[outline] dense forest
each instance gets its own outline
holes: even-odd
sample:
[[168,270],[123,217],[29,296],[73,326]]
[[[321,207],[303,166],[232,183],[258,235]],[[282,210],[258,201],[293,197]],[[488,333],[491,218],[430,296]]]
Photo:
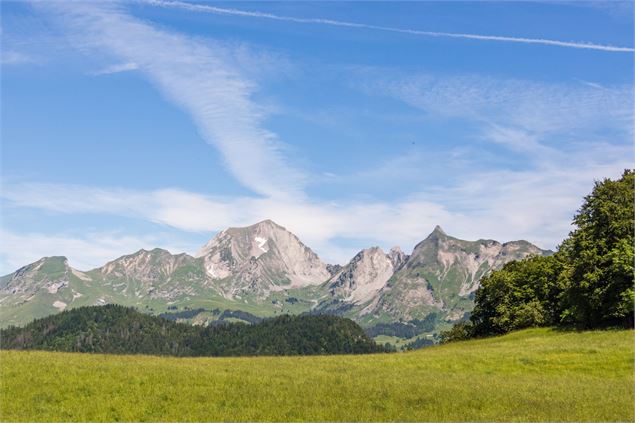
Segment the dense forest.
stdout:
[[635,257],[634,237],[635,229],[635,174],[633,170],[625,170],[621,178],[615,181],[607,179],[595,183],[592,193],[585,198],[573,221],[575,228],[561,244],[554,255],[546,257],[532,257],[519,261],[511,262],[483,279],[475,298],[475,307],[468,322],[459,323],[449,331],[442,334],[442,340],[449,341],[500,334],[527,327],[554,326],[587,329],[613,327],[634,327],[635,281],[633,261]]
[[202,327],[179,323],[141,313],[133,309],[117,305],[104,305],[77,308],[34,321],[23,328],[11,327],[0,331],[0,347],[4,349],[37,349],[54,351],[187,356],[296,355],[371,353],[387,351],[367,336],[361,328],[351,320],[334,316],[282,316],[265,320],[255,324],[229,323],[218,326]]
[[380,335],[393,336],[403,338],[412,338],[422,333],[433,331],[438,320],[438,315],[435,313],[431,313],[423,319],[416,319],[405,322],[383,323],[378,324],[366,329],[366,333],[371,337],[375,337]]

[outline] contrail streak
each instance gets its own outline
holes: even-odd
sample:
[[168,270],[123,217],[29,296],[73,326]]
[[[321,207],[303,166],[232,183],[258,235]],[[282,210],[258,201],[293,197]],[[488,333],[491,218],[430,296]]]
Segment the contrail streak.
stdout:
[[176,1],[158,0],[141,0],[145,3],[164,8],[174,8],[198,12],[269,19],[288,22],[326,25],[343,27],[367,29],[432,37],[440,37],[517,43],[546,45],[580,49],[586,49],[610,52],[635,52],[635,48],[580,42],[564,41],[547,39],[489,35],[427,31],[383,26],[318,18],[301,18],[284,16],[261,12],[255,12],[229,8],[221,8],[213,6]]

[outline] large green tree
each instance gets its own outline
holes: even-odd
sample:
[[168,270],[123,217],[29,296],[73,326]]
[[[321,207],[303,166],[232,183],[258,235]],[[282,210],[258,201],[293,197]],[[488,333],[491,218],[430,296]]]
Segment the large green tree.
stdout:
[[573,221],[576,228],[560,246],[558,252],[548,257],[532,257],[519,261],[511,262],[481,280],[481,286],[476,293],[475,304],[469,323],[462,323],[442,336],[445,341],[464,339],[469,337],[501,334],[514,330],[528,327],[562,325],[590,328],[617,326],[633,327],[635,299],[634,285],[635,281],[634,266],[635,254],[634,238],[635,228],[635,172],[627,169],[619,180],[607,179],[596,182],[592,193],[586,196]]
[[537,256],[518,261],[508,263],[500,270],[492,273],[481,281],[481,287],[476,293],[476,305],[471,317],[473,335],[503,334],[510,331],[528,327],[551,325],[559,323],[561,297],[567,283],[561,276],[566,266],[566,260],[560,252],[550,256]]
[[635,173],[631,170],[626,170],[620,179],[614,181],[607,179],[596,183],[592,193],[586,197],[582,206],[574,218],[574,223],[577,227],[560,248],[568,257],[570,263],[569,276],[570,281],[565,298],[565,307],[562,318],[565,323],[572,323],[585,328],[614,325],[622,325],[633,326],[633,312],[635,292],[633,288],[635,281],[634,275],[635,189]]

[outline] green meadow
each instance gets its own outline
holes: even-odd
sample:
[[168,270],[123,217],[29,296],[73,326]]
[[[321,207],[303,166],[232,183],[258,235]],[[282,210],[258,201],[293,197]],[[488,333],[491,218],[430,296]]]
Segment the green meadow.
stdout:
[[530,329],[499,337],[448,344],[405,353],[347,356],[208,358],[180,358],[145,356],[126,356],[28,351],[0,351],[1,382],[0,415],[2,421],[153,421],[162,422],[185,421],[568,421],[634,421],[634,332],[625,330],[580,332]]

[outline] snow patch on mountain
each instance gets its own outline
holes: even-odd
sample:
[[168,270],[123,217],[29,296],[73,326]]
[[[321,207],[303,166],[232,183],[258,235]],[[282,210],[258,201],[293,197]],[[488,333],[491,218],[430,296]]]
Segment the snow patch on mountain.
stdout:
[[260,237],[256,237],[254,238],[257,244],[259,249],[261,249],[264,253],[268,252],[268,249],[264,247],[266,246],[267,240],[268,239]]

